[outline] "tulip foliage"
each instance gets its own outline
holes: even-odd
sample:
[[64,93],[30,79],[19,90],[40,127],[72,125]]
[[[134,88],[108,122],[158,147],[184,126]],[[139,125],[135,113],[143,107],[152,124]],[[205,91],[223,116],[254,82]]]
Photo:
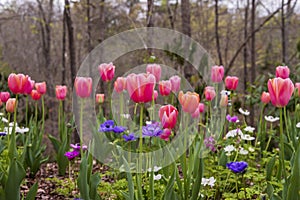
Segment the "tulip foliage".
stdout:
[[[0,118],[0,199],[35,199],[39,185],[38,173],[50,156],[45,154],[46,145],[42,141],[47,135],[54,147],[54,158],[58,168],[59,180],[74,183],[74,191],[61,195],[65,198],[96,199],[124,199],[128,200],[159,199],[272,199],[300,199],[300,183],[299,178],[300,160],[300,85],[294,77],[290,77],[292,70],[286,66],[278,66],[273,76],[254,91],[250,91],[247,96],[240,94],[239,77],[235,76],[224,77],[224,66],[211,66],[210,82],[202,84],[203,91],[197,92],[184,87],[187,83],[184,77],[174,74],[166,75],[159,64],[148,64],[141,73],[131,73],[123,77],[115,77],[116,66],[112,63],[102,63],[98,68],[100,80],[110,89],[99,91],[93,91],[94,78],[79,75],[74,80],[73,104],[79,106],[74,119],[65,109],[69,102],[70,86],[58,85],[54,88],[57,104],[57,131],[49,133],[45,126],[45,113],[49,111],[43,102],[48,90],[46,81],[37,82],[28,75],[11,73],[7,81],[8,91],[0,91],[0,104],[3,108]],[[35,107],[33,115],[23,121],[19,116],[23,114],[19,105],[24,102],[26,117],[31,106]],[[87,116],[92,115],[87,108],[92,100],[96,103],[96,119],[94,123]],[[26,192],[21,192],[20,188],[27,183],[26,178],[36,179],[36,183]],[[245,108],[255,104],[259,109],[252,113]],[[55,193],[70,185],[56,185]],[[73,131],[78,133],[80,140],[75,142],[72,136]],[[250,116],[255,114],[255,124],[248,124]]]

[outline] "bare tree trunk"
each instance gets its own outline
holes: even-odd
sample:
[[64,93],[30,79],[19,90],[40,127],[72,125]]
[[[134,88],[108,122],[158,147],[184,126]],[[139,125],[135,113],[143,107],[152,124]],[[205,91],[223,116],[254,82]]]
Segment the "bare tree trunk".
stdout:
[[[87,0],[86,3],[86,10],[87,26],[87,46],[88,52],[89,54],[92,50],[91,37],[91,27],[90,6],[90,0]],[[90,56],[89,58],[89,76],[92,76],[92,68]]]
[[66,23],[68,31],[68,37],[70,60],[71,79],[72,85],[74,85],[74,83],[76,75],[76,56],[75,49],[74,32],[73,23],[71,17],[70,4],[69,0],[65,0],[66,19]]
[[285,64],[286,62],[286,55],[287,57],[286,52],[286,26],[285,19],[284,4],[284,0],[282,0],[281,9],[281,34],[282,50],[282,63]]
[[234,63],[236,59],[239,54],[243,49],[244,47],[253,36],[256,32],[257,32],[268,22],[281,10],[281,7],[277,9],[274,12],[264,19],[264,20],[253,32],[252,30],[250,34],[246,39],[239,47],[235,52],[233,56],[228,65],[228,66],[225,71],[225,75],[228,75],[229,72],[233,66]]
[[153,16],[153,9],[154,1],[152,0],[147,0],[147,27],[152,27],[154,26],[153,19],[152,14]]
[[[255,33],[254,33],[251,40],[251,84],[254,84],[256,76],[256,60],[255,42]],[[255,29],[255,20],[256,14],[255,16],[256,10],[255,0],[252,0],[251,20],[251,32],[253,33]],[[251,103],[250,105],[250,111],[252,114],[250,118],[250,124],[253,125],[254,123],[254,115],[255,117],[254,111],[254,107]]]
[[[244,90],[246,93],[247,85],[247,81],[248,73],[247,66],[248,54],[247,43],[244,47],[244,55],[243,59],[244,69]],[[248,35],[248,18],[249,4],[249,0],[247,0],[247,4],[245,8],[245,12],[244,27],[244,39],[245,41]]]
[[[42,72],[49,71],[51,67],[51,26],[53,11],[53,0],[49,0],[49,9],[47,14],[43,7],[43,3],[39,0],[37,0],[39,11],[41,17],[40,24],[41,33],[42,41],[42,49],[44,61],[42,65],[43,66],[47,69]],[[54,95],[53,84],[52,86],[53,80],[52,73],[50,73],[48,77],[48,82],[49,80],[50,84],[48,84],[50,97]]]
[[63,24],[62,37],[62,82],[61,80],[62,85],[66,85],[67,84],[66,79],[66,10],[64,7],[63,16],[63,21],[62,19]]
[[218,5],[218,0],[215,0],[215,33],[216,41],[216,45],[219,61],[219,65],[222,65],[223,63],[222,58],[220,45],[219,34],[219,29],[218,31],[219,25],[219,20]]
[[[182,26],[182,30],[183,34],[187,35],[187,36],[191,37],[191,31],[190,12],[190,4],[189,0],[182,0],[181,3],[181,12]],[[186,78],[190,78],[193,74],[193,67],[185,60],[183,66],[183,70],[181,69],[179,69],[181,74],[184,74]],[[188,51],[190,44],[189,45],[186,41],[184,48],[185,59],[186,58],[190,57],[189,56],[189,51]]]

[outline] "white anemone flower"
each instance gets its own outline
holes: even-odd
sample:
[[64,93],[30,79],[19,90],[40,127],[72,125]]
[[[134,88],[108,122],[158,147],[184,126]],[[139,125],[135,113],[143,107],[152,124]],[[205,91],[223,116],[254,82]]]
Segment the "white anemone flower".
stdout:
[[248,126],[244,128],[244,131],[252,133],[254,132],[255,128],[250,126]]
[[248,110],[244,110],[241,108],[239,108],[239,112],[244,115],[246,116],[250,115],[250,112]]
[[205,186],[208,185],[212,187],[215,185],[216,179],[213,177],[209,177],[211,178],[206,179],[208,178],[202,178],[201,183],[201,185]]
[[229,145],[225,147],[224,150],[225,151],[227,156],[230,156],[232,151],[235,151],[236,149],[233,145]]
[[247,155],[249,153],[248,150],[243,149],[245,148],[240,148],[239,153],[242,155]]
[[26,128],[22,127],[23,128],[17,127],[16,127],[16,131],[17,133],[21,133],[21,134],[25,133],[29,131],[29,128],[24,127]]
[[243,132],[239,129],[234,129],[232,130],[231,130],[227,133],[225,137],[226,139],[230,137],[234,137],[238,135],[243,135]]
[[162,170],[162,167],[154,166],[153,171],[152,168],[148,168],[148,172],[154,171],[152,172],[158,172],[161,168]]
[[267,116],[265,116],[265,120],[272,123],[275,122],[279,120],[279,117]]
[[222,95],[227,95],[227,96],[231,94],[231,92],[226,90],[223,90],[219,93]]
[[4,118],[3,116],[1,120],[3,121],[1,122],[8,123],[8,119]]
[[160,174],[156,175],[154,175],[154,180],[160,180],[162,177],[162,175]]
[[296,125],[297,128],[300,128],[300,123],[299,121]]
[[243,134],[245,135],[241,135],[241,139],[243,140],[252,141],[250,140],[255,140],[255,137],[253,137],[248,134]]
[[0,116],[4,116],[4,113],[0,112]]

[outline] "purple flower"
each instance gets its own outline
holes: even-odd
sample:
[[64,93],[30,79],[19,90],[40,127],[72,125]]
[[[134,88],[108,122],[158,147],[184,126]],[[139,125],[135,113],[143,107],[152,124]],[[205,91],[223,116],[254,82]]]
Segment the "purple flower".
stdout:
[[[70,144],[70,147],[77,151],[80,151],[80,144],[76,143],[78,144]],[[87,150],[87,146],[85,145],[84,144],[82,149],[84,150]]]
[[156,137],[160,136],[163,132],[163,131],[160,127],[158,122],[152,122],[151,124],[147,124],[147,125],[142,127],[142,133],[143,137],[149,136],[150,137]]
[[232,117],[228,114],[226,117],[226,119],[230,122],[236,123],[238,121],[238,117],[236,116],[232,116]]
[[204,143],[206,146],[207,149],[208,147],[211,151],[215,152],[216,150],[215,145],[215,141],[213,137],[211,136],[209,137],[204,139]]
[[113,129],[113,132],[116,133],[121,133],[125,131],[126,129],[126,127],[119,126],[115,126]]
[[72,150],[74,151],[66,152],[64,155],[69,159],[67,160],[72,160],[76,157],[80,155],[80,152],[76,150]]
[[112,120],[108,120],[106,121],[102,124],[100,125],[99,132],[109,132],[114,130],[114,121]]
[[123,137],[126,142],[131,141],[133,141],[137,139],[134,133],[130,133],[129,135],[123,135]]
[[8,134],[5,132],[0,132],[0,136],[6,136]]
[[242,162],[231,162],[226,164],[227,168],[228,168],[235,173],[242,173],[246,171],[244,170],[248,167],[248,163],[244,161],[240,161]]

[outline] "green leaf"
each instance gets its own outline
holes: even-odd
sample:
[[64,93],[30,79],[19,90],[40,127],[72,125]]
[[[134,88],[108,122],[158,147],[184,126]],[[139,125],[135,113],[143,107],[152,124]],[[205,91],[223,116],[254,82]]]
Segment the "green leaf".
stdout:
[[174,199],[174,192],[173,188],[175,179],[176,171],[177,170],[174,170],[172,175],[166,187],[166,189],[164,195],[164,200],[167,200]]
[[96,173],[91,176],[90,183],[90,195],[91,199],[95,200],[99,200],[101,199],[98,193],[97,192],[97,188],[101,180],[101,178],[99,172]]
[[128,184],[128,189],[129,193],[127,194],[123,192],[122,193],[125,199],[129,200],[133,200],[135,199],[134,196],[134,185],[132,177],[132,174],[128,171],[130,171],[130,168],[128,163],[126,159],[123,156],[123,159],[126,171],[127,178]]
[[88,171],[87,168],[88,168],[87,163],[87,157],[85,152],[82,156],[81,161],[80,167],[80,171],[78,179],[78,185],[80,193],[80,198],[85,199],[83,200],[88,200],[90,199],[89,194],[89,186],[87,180],[88,173],[86,172]]
[[300,143],[299,143],[296,154],[295,155],[294,163],[292,169],[292,171],[290,179],[290,184],[288,188],[287,199],[299,200],[300,198],[300,178],[299,180],[300,174]]
[[53,146],[56,152],[60,151],[59,150],[59,148],[61,145],[60,141],[56,138],[49,134],[48,133],[48,137],[52,143]]
[[38,182],[37,182],[30,188],[29,192],[28,192],[26,197],[25,200],[35,200],[36,195],[38,188]]
[[8,177],[5,186],[5,199],[12,199],[10,200],[19,199],[20,197],[20,186],[23,179],[25,178],[26,174],[25,170],[24,170],[23,166],[18,160],[14,159],[10,161],[12,162],[11,163],[9,167]]
[[275,164],[275,157],[272,157],[268,163],[267,162],[266,169],[266,180],[269,181],[271,180],[272,174],[273,169]]

